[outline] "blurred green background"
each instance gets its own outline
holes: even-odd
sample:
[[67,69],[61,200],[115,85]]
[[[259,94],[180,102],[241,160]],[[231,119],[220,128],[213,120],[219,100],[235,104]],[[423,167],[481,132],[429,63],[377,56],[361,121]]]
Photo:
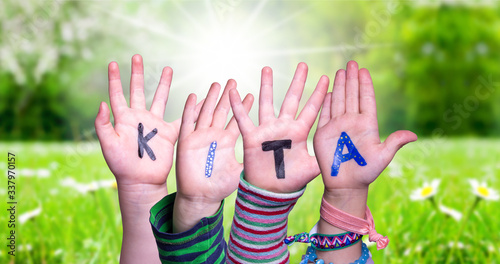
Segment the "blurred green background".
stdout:
[[[202,99],[213,81],[224,83],[230,78],[236,79],[240,92],[258,95],[261,67],[272,66],[275,79],[275,109],[279,108],[296,66],[301,61],[309,64],[309,75],[303,104],[321,75],[326,74],[333,80],[335,72],[352,59],[371,71],[376,91],[380,132],[383,137],[398,129],[410,129],[419,135],[420,141],[405,148],[372,187],[369,203],[376,220],[379,233],[390,236],[391,244],[383,252],[370,247],[376,263],[499,263],[500,219],[496,215],[499,201],[476,195],[467,180],[471,178],[486,182],[491,195],[500,188],[500,152],[500,92],[500,3],[496,1],[253,1],[231,0],[195,1],[0,1],[0,153],[14,152],[18,157],[18,215],[40,207],[40,212],[18,227],[19,256],[10,259],[6,246],[0,247],[0,263],[114,263],[118,261],[121,239],[121,224],[116,192],[110,185],[97,181],[114,180],[104,161],[92,125],[100,102],[107,101],[107,64],[113,60],[119,63],[126,96],[132,55],[138,53],[144,57],[146,97],[150,104],[163,67],[170,66],[175,72],[164,120],[172,121],[180,117],[187,96],[194,91]],[[308,231],[317,220],[322,187],[321,181],[315,180],[298,204],[290,220],[290,234]],[[410,193],[435,179],[441,180],[435,196],[411,202]],[[440,205],[450,206],[463,216],[456,221],[441,210]],[[226,236],[229,229],[234,202],[226,205]],[[294,245],[291,249],[294,264],[306,249]],[[98,185],[91,191],[74,192],[72,188],[83,184]],[[175,189],[174,177],[169,177],[170,191]],[[0,214],[0,222],[7,223],[7,214]],[[7,197],[5,184],[0,190],[2,197]],[[6,171],[6,163],[1,162],[0,169]]]

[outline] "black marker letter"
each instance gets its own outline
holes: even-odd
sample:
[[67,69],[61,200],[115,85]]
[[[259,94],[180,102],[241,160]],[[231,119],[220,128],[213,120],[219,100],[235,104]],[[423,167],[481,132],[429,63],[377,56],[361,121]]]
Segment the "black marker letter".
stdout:
[[158,133],[156,132],[158,132],[156,128],[154,129],[144,137],[143,132],[144,128],[142,123],[139,123],[138,128],[138,154],[141,159],[143,158],[143,154],[145,149],[148,155],[153,161],[157,159],[156,158],[153,151],[152,150],[147,144],[148,141]]
[[262,143],[262,150],[265,151],[274,151],[274,156],[276,175],[278,179],[284,179],[285,177],[284,153],[283,149],[290,149],[292,141],[290,140],[278,140],[274,141],[267,141]]

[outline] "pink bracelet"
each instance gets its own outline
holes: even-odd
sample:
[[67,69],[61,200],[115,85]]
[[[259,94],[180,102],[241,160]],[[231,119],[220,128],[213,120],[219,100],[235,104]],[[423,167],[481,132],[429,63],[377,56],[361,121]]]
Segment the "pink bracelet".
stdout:
[[362,235],[369,235],[369,241],[376,242],[378,250],[385,248],[389,243],[389,239],[381,235],[376,232],[373,217],[367,205],[366,208],[366,220],[361,218],[356,217],[346,213],[330,205],[323,197],[320,212],[320,217],[330,224],[341,229],[356,233]]

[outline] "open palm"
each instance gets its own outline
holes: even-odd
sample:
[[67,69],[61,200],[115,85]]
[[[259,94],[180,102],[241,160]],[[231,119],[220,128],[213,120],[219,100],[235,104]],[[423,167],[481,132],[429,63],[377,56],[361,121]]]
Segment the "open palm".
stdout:
[[[318,125],[314,138],[314,147],[316,155],[323,177],[326,190],[345,189],[366,189],[370,183],[374,181],[390,162],[398,150],[404,145],[417,139],[416,135],[409,131],[397,131],[390,135],[385,142],[381,143],[378,128],[375,96],[372,81],[368,70],[364,69],[359,70],[356,62],[352,61],[347,64],[347,71],[339,70],[336,75],[333,88],[333,92],[328,94],[325,98]],[[359,165],[354,158],[341,163],[337,176],[331,176],[335,152],[339,147],[338,142],[342,132],[346,133],[349,137],[353,144],[363,158],[365,163]],[[346,147],[344,154],[348,151]]]
[[[227,117],[230,110],[229,91],[236,88],[235,80],[229,80],[219,102],[215,108],[221,85],[215,83],[211,86],[198,118],[195,112],[196,95],[192,94],[188,97],[184,110],[181,127],[177,151],[176,164],[178,192],[177,196],[190,200],[195,200],[199,202],[221,204],[219,203],[238,188],[239,176],[244,166],[235,159],[235,144],[240,133],[234,117],[226,126]],[[213,152],[214,156],[211,164],[210,173],[206,172],[208,155],[213,142],[217,142]],[[249,94],[243,102],[246,113],[250,110],[254,98]]]
[[[315,120],[328,87],[329,80],[325,75],[319,81],[315,90],[297,118],[298,107],[303,91],[307,76],[307,67],[306,63],[299,63],[293,79],[282,105],[278,118],[275,117],[273,105],[273,80],[271,68],[265,67],[262,72],[259,106],[259,126],[255,127],[248,115],[244,110],[237,91],[233,90],[230,94],[231,105],[243,137],[244,151],[245,179],[250,183],[260,188],[279,193],[293,192],[301,189],[310,181],[320,173],[316,160],[307,153],[307,138],[310,130]],[[284,178],[278,178],[275,163],[275,155],[273,150],[263,151],[263,142],[276,141],[284,141],[291,141],[291,144],[283,149],[284,173]]]
[[[150,111],[146,110],[144,91],[144,79],[142,57],[136,54],[132,59],[132,71],[130,89],[130,108],[128,107],[123,92],[118,65],[116,62],[111,62],[108,67],[110,103],[114,118],[114,128],[110,121],[110,112],[106,103],[102,102],[95,123],[96,130],[106,162],[116,178],[119,185],[132,185],[145,184],[160,185],[165,184],[167,177],[172,165],[174,147],[178,134],[179,120],[170,124],[163,120],[164,113],[172,77],[172,70],[168,66],[163,70],[159,85],[155,94]],[[146,143],[155,157],[148,155],[147,150],[143,150],[143,157],[139,157],[139,124],[142,124],[143,138],[156,128],[157,134],[150,134],[151,138]]]

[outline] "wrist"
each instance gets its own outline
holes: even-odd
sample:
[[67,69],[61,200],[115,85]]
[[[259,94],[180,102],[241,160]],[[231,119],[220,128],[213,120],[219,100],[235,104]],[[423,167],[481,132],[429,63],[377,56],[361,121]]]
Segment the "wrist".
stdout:
[[242,173],[243,175],[243,179],[251,185],[263,190],[269,191],[275,193],[283,193],[279,185],[273,184],[273,180],[265,180],[270,179],[276,178],[276,174],[275,170],[271,171],[263,170],[252,170],[249,165]]
[[[357,217],[365,219],[366,204],[368,192],[368,188],[364,189],[343,189],[327,190],[326,188],[323,197],[329,204],[338,209],[344,212]],[[347,231],[332,225],[327,222],[321,217],[318,223],[318,229],[319,233],[328,234],[336,234],[343,233]]]
[[[365,214],[368,191],[368,185],[366,188],[354,189],[325,189],[323,197],[328,203],[338,209],[350,214],[361,218],[365,218]],[[318,257],[326,260],[335,259],[339,263],[350,263],[361,256],[361,243],[357,243],[351,247],[349,247],[335,251],[318,251],[317,253]],[[348,231],[335,226],[334,226],[327,222],[321,217],[318,223],[318,232],[324,234],[340,234]]]
[[325,188],[324,192],[323,197],[328,203],[338,209],[355,216],[362,218],[364,219],[367,200],[368,192],[368,186],[361,188],[357,189],[353,188],[333,189],[327,189]]
[[152,206],[168,194],[167,186],[166,183],[160,184],[119,184],[118,182],[117,186],[121,210],[122,214],[130,212],[132,214],[140,213],[144,211],[149,212]]
[[178,192],[175,198],[173,214],[173,233],[180,233],[188,230],[192,228],[203,218],[212,216],[218,212],[221,206],[222,200],[218,200],[214,201],[203,197],[187,197]]

